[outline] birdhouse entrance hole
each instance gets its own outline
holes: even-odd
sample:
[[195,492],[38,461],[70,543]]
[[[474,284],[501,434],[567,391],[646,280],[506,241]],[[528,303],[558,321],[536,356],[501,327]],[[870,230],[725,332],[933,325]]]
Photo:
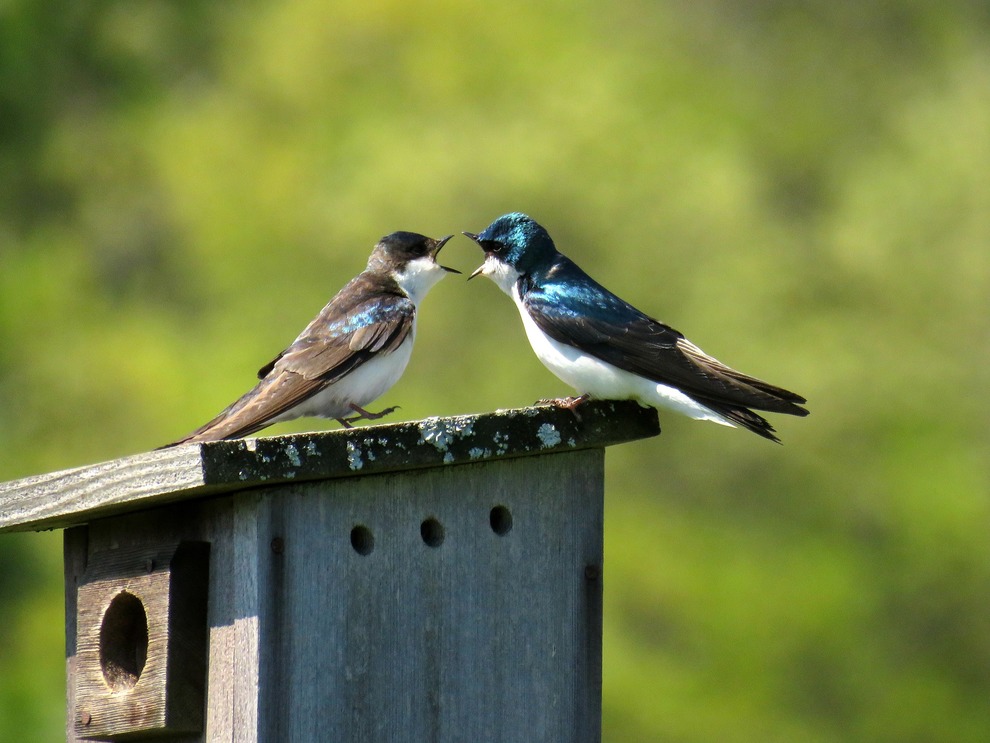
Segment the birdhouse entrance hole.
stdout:
[[132,688],[138,681],[144,668],[148,651],[148,624],[146,612],[142,601],[130,592],[121,591],[111,601],[104,615],[100,630],[99,648],[101,669],[107,685],[115,692],[121,692]]

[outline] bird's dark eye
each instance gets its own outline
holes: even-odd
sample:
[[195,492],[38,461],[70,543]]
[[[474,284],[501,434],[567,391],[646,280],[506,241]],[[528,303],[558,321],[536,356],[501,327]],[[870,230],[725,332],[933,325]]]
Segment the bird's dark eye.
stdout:
[[482,242],[482,246],[486,252],[492,252],[496,254],[499,254],[505,250],[505,244],[494,240],[486,240]]

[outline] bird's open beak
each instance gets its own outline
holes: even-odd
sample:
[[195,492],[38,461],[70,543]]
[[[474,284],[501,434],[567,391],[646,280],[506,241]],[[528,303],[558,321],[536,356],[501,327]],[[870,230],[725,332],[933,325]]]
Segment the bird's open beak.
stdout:
[[[435,247],[433,251],[433,257],[435,261],[438,254],[443,247],[454,235],[448,235],[435,241]],[[441,268],[447,272],[457,274],[462,274],[459,270],[437,263]]]
[[[476,243],[484,249],[479,242],[479,237],[477,234],[464,231],[461,233]],[[471,273],[467,280],[469,281],[482,273],[485,267],[485,263],[484,263],[475,270],[475,271]]]

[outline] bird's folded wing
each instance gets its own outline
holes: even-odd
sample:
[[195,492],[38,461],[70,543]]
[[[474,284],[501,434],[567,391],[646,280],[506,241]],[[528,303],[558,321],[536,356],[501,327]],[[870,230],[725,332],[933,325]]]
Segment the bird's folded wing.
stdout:
[[262,378],[252,390],[231,404],[212,420],[195,430],[182,441],[195,437],[218,426],[223,426],[223,437],[244,436],[265,427],[269,422],[327,386],[339,380],[380,353],[392,351],[402,343],[412,330],[417,308],[405,297],[373,307],[356,307],[346,315],[348,322],[329,323],[325,312],[315,319],[291,345],[262,368],[259,374]]
[[259,371],[260,380],[255,387],[226,408],[213,419],[174,444],[197,439],[209,431],[216,438],[229,438],[247,435],[265,427],[274,419],[343,377],[379,354],[395,350],[414,329],[415,305],[404,295],[377,294],[343,307],[338,297],[331,301],[292,344]]
[[272,414],[278,415],[323,387],[333,384],[379,354],[392,352],[408,338],[414,327],[415,305],[406,297],[395,297],[386,302],[373,300],[349,309],[343,321],[321,322],[322,313],[297,340],[262,370],[271,375],[287,376],[292,380],[285,391],[280,390],[278,405],[281,409]]
[[646,315],[596,284],[593,292],[571,292],[564,298],[561,293],[532,288],[526,293],[524,304],[539,328],[554,340],[573,346],[616,367],[661,383],[673,386],[698,399],[801,415],[807,412],[796,404],[806,402],[800,396],[734,370],[709,356],[674,329]]

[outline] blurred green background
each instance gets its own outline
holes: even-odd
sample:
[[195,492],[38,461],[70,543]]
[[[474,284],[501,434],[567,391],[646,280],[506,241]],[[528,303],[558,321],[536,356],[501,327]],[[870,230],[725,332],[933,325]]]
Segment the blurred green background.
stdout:
[[[503,211],[524,210],[546,225],[560,248],[601,281],[733,366],[805,394],[813,414],[806,420],[776,417],[783,448],[747,433],[662,414],[662,437],[610,450],[607,459],[604,714],[605,741],[990,741],[990,403],[990,5],[964,0],[877,2],[576,1],[476,3],[449,0],[52,2],[0,1],[0,481],[114,458],[159,446],[201,424],[252,384],[254,371],[290,341],[341,285],[361,269],[377,237],[399,228],[435,235],[482,228]],[[394,420],[489,410],[570,392],[534,359],[512,304],[489,282],[450,278],[425,300],[415,354],[403,380],[377,404],[402,406]],[[64,694],[60,534],[0,535],[0,739],[27,742],[61,738]],[[478,249],[460,236],[445,250],[445,262],[469,271],[481,261]],[[310,420],[269,429],[273,433],[327,426]]]

